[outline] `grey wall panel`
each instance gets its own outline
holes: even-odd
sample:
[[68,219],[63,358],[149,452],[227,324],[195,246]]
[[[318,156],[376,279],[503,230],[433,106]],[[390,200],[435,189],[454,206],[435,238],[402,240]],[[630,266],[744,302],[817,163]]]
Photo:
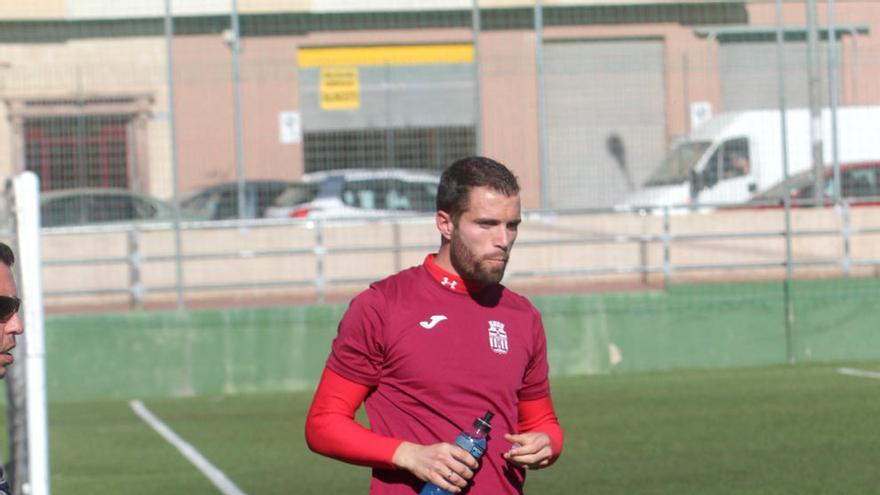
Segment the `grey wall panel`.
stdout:
[[304,131],[347,130],[371,128],[410,127],[431,127],[473,125],[475,119],[474,102],[473,66],[469,64],[428,64],[420,65],[359,66],[360,98],[360,108],[348,110],[324,110],[320,108],[319,80],[321,71],[316,68],[300,69],[301,108]]
[[[718,59],[722,96],[722,111],[775,108],[779,107],[778,84],[778,61],[776,44],[772,42],[729,42],[720,45]],[[806,42],[786,42],[784,55],[785,63],[784,69],[785,75],[786,102],[789,107],[809,107],[809,99],[807,47]],[[820,43],[818,49],[820,64],[821,105],[828,105],[827,43]]]
[[[557,208],[607,206],[615,204],[628,192],[630,183],[639,184],[659,162],[666,150],[663,42],[655,39],[546,42],[544,47],[546,131],[550,205]],[[613,135],[618,136],[623,146],[625,162],[623,167],[608,150],[607,141]]]

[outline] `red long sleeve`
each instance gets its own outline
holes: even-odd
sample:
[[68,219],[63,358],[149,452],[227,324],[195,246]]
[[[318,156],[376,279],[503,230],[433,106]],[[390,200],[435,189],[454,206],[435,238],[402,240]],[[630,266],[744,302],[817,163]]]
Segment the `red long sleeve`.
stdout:
[[305,428],[305,436],[310,449],[317,453],[351,463],[379,468],[394,468],[392,461],[393,455],[403,440],[382,436],[366,428],[355,421],[355,414],[371,388],[347,379],[329,369],[325,368],[307,417]]
[[[380,468],[393,468],[392,456],[403,440],[379,435],[361,425],[354,420],[355,414],[371,388],[347,379],[329,369],[325,368],[307,417],[305,432],[307,443],[314,452],[350,463]],[[518,406],[518,432],[538,431],[546,433],[550,438],[554,461],[560,455],[564,444],[564,433],[555,414],[551,397],[549,395],[539,399],[520,402]]]
[[522,432],[537,431],[545,433],[550,437],[552,454],[552,461],[558,458],[562,451],[564,443],[564,432],[555,413],[551,396],[547,396],[534,400],[520,401],[518,405],[518,432]]

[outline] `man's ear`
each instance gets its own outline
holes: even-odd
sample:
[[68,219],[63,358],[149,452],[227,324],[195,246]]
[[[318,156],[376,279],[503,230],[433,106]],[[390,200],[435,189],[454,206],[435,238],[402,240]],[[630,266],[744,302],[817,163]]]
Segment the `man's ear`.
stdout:
[[453,221],[451,217],[446,211],[438,210],[436,214],[436,223],[438,230],[441,234],[442,238],[447,241],[451,239],[452,234],[454,230],[454,226]]

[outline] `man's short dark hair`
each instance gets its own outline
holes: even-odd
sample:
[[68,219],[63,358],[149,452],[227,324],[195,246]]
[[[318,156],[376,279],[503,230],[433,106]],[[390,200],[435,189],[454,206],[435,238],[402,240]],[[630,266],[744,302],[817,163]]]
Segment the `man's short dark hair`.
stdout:
[[0,261],[9,267],[12,267],[15,261],[15,257],[13,252],[11,248],[6,244],[0,241]]
[[438,211],[446,211],[455,221],[468,209],[469,193],[473,187],[486,187],[510,197],[519,194],[519,186],[516,178],[512,172],[502,164],[489,158],[476,156],[461,159],[455,162],[446,169],[441,176],[436,203]]

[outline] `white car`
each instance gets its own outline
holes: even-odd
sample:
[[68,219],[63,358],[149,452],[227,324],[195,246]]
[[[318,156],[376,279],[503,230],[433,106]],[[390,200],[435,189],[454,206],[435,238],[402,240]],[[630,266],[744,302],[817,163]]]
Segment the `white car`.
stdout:
[[290,185],[287,190],[277,197],[273,205],[266,209],[265,216],[279,218],[344,218],[371,217],[434,212],[436,207],[436,198],[440,175],[421,170],[389,169],[376,170],[344,169],[306,174],[299,180]]

